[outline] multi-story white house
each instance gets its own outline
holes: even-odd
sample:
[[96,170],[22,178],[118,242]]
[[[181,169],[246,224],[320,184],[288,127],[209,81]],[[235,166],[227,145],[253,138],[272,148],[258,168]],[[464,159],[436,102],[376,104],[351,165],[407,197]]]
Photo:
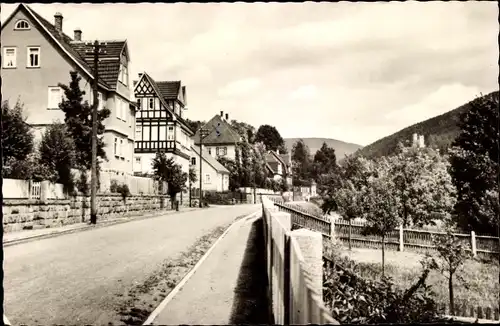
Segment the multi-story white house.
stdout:
[[[93,57],[85,52],[93,47],[82,40],[82,31],[76,28],[73,39],[63,32],[63,14],[56,13],[52,24],[25,4],[20,4],[5,21],[1,28],[2,63],[1,61],[2,96],[12,108],[18,100],[23,104],[28,123],[36,130],[35,137],[36,141],[40,140],[45,128],[56,121],[64,122],[64,114],[58,107],[64,95],[59,83],[68,85],[70,80],[70,71],[77,71],[81,77],[80,88],[86,92],[83,98],[91,104],[93,100],[92,84],[94,79],[93,70]],[[130,55],[126,40],[100,40],[107,43],[104,48],[107,52],[101,56],[98,70],[99,74],[98,88],[99,108],[106,107],[111,111],[110,117],[104,121],[105,129],[103,138],[106,145],[105,149],[107,160],[101,163],[102,170],[129,174],[133,173],[133,158],[135,115],[136,105],[131,99],[128,70],[130,62]]]
[[[224,192],[229,190],[229,171],[205,150],[204,148],[202,158],[203,158],[202,165],[202,187],[203,191],[211,191]],[[192,185],[192,188],[199,189],[200,171],[199,167],[200,151],[199,146],[191,146],[192,152],[191,165],[196,174],[198,182]]]
[[167,157],[173,157],[176,163],[181,164],[183,172],[188,172],[190,163],[192,141],[191,137],[194,133],[183,118],[183,112],[186,108],[186,87],[182,86],[180,81],[173,82],[167,81],[156,82],[151,76],[144,72],[139,74],[139,80],[135,82],[134,91],[139,109],[136,116],[135,155],[134,172],[143,173],[152,173],[152,162],[157,152],[162,151],[166,153]]
[[[213,158],[224,157],[234,160],[236,151],[237,144],[242,141],[241,137],[235,129],[230,125],[228,114],[221,111],[220,115],[216,115],[201,128],[207,129],[209,133],[203,140],[203,146]],[[198,130],[193,138],[195,145],[199,147],[200,141],[200,135]]]

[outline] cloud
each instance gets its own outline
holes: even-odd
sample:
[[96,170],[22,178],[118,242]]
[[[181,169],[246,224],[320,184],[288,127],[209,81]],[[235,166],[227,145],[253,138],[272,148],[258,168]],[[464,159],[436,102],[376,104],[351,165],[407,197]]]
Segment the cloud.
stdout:
[[232,82],[228,84],[219,90],[219,95],[222,97],[235,97],[245,95],[253,92],[259,87],[261,82],[258,78],[247,78]]
[[387,114],[385,118],[398,123],[413,123],[421,121],[440,115],[458,107],[468,102],[478,96],[480,96],[480,90],[475,87],[468,87],[458,83],[453,84],[444,85],[435,91],[429,94],[417,103],[406,106],[402,109],[393,111]]
[[306,85],[298,88],[290,94],[290,98],[293,100],[310,100],[316,98],[318,91],[315,85]]
[[[132,59],[130,72],[133,77],[145,70],[158,80],[181,80],[187,87],[189,108],[186,112],[188,119],[207,120],[222,110],[229,112],[231,117],[258,126],[264,123],[274,125],[284,137],[330,137],[364,145],[419,121],[455,108],[469,101],[481,92],[487,93],[498,88],[498,8],[494,2],[424,2],[404,2],[273,3],[143,4],[30,4],[32,8],[51,22],[56,11],[64,14],[64,31],[71,36],[75,27],[81,27],[86,39],[127,39]],[[2,4],[2,22],[18,4]],[[117,25],[112,17],[135,23]]]

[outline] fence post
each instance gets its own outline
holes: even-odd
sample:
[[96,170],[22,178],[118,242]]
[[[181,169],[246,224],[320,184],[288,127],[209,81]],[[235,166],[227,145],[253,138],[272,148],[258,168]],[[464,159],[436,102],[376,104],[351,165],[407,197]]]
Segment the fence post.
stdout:
[[473,231],[471,231],[471,247],[473,256],[475,257],[477,256],[476,241],[475,232]]
[[49,185],[49,181],[42,181],[40,184],[40,199],[41,201],[45,201],[48,199]]
[[404,231],[403,226],[401,223],[399,226],[399,251],[404,251]]
[[322,256],[323,252],[322,233],[316,232],[306,229],[299,229],[291,232],[291,238],[296,240],[304,259],[304,272],[308,275],[312,282],[312,286],[311,290],[320,295],[322,294],[323,268],[323,261]]

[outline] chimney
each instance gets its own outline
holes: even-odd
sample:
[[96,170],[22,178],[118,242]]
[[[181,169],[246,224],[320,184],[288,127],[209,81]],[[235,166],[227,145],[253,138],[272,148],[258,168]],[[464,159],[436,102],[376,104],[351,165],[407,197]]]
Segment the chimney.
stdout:
[[142,76],[143,74],[143,73],[138,73],[139,80]]
[[420,135],[419,138],[419,148],[424,148],[425,146],[424,135]]
[[60,12],[56,12],[56,14],[54,16],[54,25],[57,32],[62,33],[63,16],[62,15]]
[[418,134],[416,133],[415,132],[412,136],[412,146],[417,146],[418,144],[417,145],[418,141]]
[[220,111],[220,115],[222,119],[223,117],[223,111]]
[[74,40],[77,41],[81,41],[82,32],[80,28],[76,28],[74,31]]
[[229,121],[229,118],[227,112],[225,115],[225,120],[228,121]]
[[280,154],[279,149],[277,149],[276,152],[278,155]]

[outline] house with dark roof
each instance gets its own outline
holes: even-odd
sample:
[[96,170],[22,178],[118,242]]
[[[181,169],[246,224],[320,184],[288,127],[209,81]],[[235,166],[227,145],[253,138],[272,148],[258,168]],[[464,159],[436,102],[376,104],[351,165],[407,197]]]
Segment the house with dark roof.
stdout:
[[188,172],[191,158],[191,149],[193,132],[183,117],[183,111],[187,109],[186,92],[186,87],[181,85],[181,81],[155,81],[147,72],[139,73],[139,80],[134,81],[134,95],[137,100],[138,110],[136,114],[135,154],[134,172],[148,173],[152,171],[152,161],[158,151],[164,151],[168,157],[172,157],[176,163],[180,164],[184,172]]
[[[229,190],[229,171],[203,148],[202,176],[203,190],[222,192]],[[198,182],[197,182],[191,186],[195,189],[199,189],[200,172],[199,167],[200,151],[199,146],[191,146],[192,151],[191,164],[196,174]]]
[[[63,90],[57,85],[60,83],[68,85],[70,81],[70,71],[77,71],[81,78],[80,87],[85,92],[84,99],[92,104],[93,98],[92,86],[94,78],[93,57],[86,52],[92,49],[92,45],[82,39],[82,31],[78,29],[74,30],[73,38],[64,33],[63,14],[55,13],[52,23],[24,4],[20,4],[5,21],[1,28],[2,52],[1,72],[2,80],[2,95],[12,108],[18,101],[23,104],[28,123],[36,130],[35,139],[39,140],[46,127],[57,121],[63,122],[65,117],[58,106],[64,96]],[[98,70],[98,90],[99,108],[107,107],[111,112],[111,116],[104,122],[105,128],[103,137],[106,145],[105,149],[108,161],[102,162],[102,170],[131,174],[133,170],[134,130],[136,104],[131,99],[128,71],[130,55],[126,40],[100,40],[107,43],[102,47],[107,52],[101,55]]]
[[274,151],[270,150],[272,151],[267,152],[265,156],[267,170],[271,178],[275,180],[280,180],[285,177],[286,177],[287,182],[290,186],[292,183],[292,169],[291,154],[280,154],[279,151]]
[[[242,139],[238,133],[230,124],[228,114],[221,111],[220,115],[216,115],[201,128],[208,130],[208,135],[203,140],[203,145],[211,156],[215,158],[224,157],[235,160],[236,146]],[[193,138],[195,145],[199,146],[200,142],[200,131],[198,130]]]

